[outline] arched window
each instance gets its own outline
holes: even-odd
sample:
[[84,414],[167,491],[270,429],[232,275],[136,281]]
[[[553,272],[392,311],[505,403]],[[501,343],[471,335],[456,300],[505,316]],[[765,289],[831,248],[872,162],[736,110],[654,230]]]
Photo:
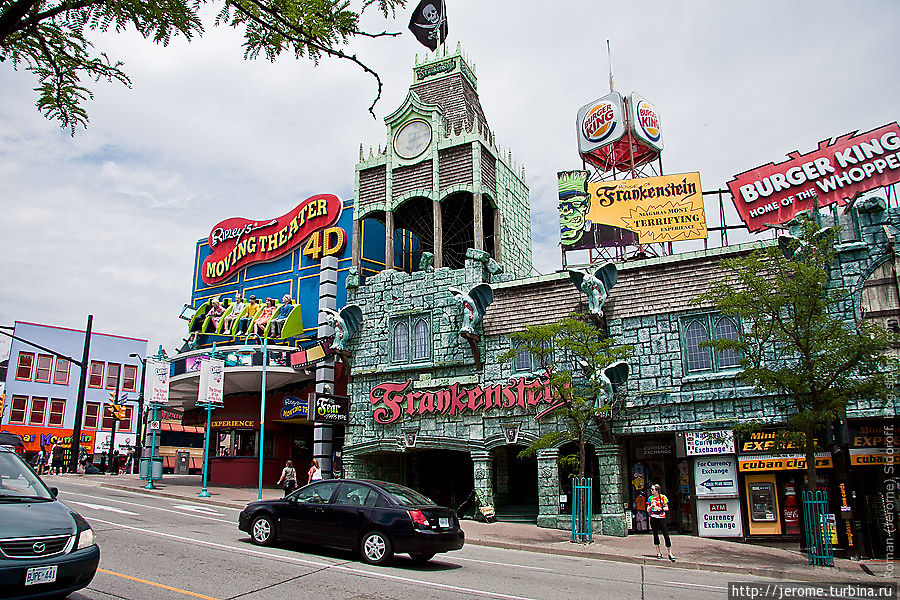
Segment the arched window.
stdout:
[[408,325],[404,322],[400,322],[395,325],[393,332],[393,351],[392,358],[394,362],[404,362],[408,360],[409,354],[409,332]]
[[[734,321],[727,317],[722,317],[717,322],[715,328],[715,339],[739,340],[739,331]],[[724,350],[717,353],[718,368],[726,368],[739,366],[741,356],[737,351],[731,350]]]
[[532,356],[523,343],[518,343],[517,350],[514,360],[514,369],[516,372],[525,371],[532,371]]
[[685,348],[688,367],[688,371],[710,370],[712,366],[710,352],[708,348],[701,348],[700,343],[707,341],[709,337],[708,331],[705,325],[699,321],[692,321],[687,327],[685,331]]
[[429,358],[430,352],[430,339],[429,326],[424,319],[419,319],[416,323],[414,329],[414,337],[413,360],[423,360]]

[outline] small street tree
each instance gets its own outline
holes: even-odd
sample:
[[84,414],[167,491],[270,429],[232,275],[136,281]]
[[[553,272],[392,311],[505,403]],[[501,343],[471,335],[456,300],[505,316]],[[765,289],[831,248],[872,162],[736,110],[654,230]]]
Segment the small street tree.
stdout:
[[612,385],[623,382],[627,375],[627,366],[623,361],[632,354],[632,346],[618,345],[612,339],[606,338],[597,326],[571,316],[555,323],[528,326],[526,330],[511,334],[512,348],[500,356],[501,361],[511,360],[520,352],[529,352],[541,367],[555,401],[554,408],[544,411],[539,417],[557,419],[562,427],[536,438],[520,455],[533,456],[540,450],[571,442],[577,445],[579,454],[560,457],[559,461],[562,466],[577,470],[578,477],[585,477],[586,445],[595,433],[608,442],[611,437],[611,420],[621,405],[621,395],[613,393]]
[[[173,36],[181,35],[188,40],[205,32],[199,12],[206,2],[181,0],[0,0],[0,61],[30,72],[38,79],[36,107],[45,117],[57,120],[73,134],[77,126],[87,127],[88,116],[83,103],[94,96],[84,80],[118,81],[130,87],[130,79],[123,70],[123,63],[93,49],[97,33],[118,32],[133,28],[146,38],[167,46]],[[354,37],[396,36],[400,33],[368,33],[359,29],[359,20],[363,11],[374,4],[385,17],[406,4],[406,0],[361,0],[358,11],[351,8],[351,0],[221,0],[221,8],[214,23],[244,30],[244,58],[256,58],[261,55],[272,62],[283,53],[292,53],[295,58],[308,58],[317,64],[323,55],[351,61],[375,78],[378,86],[377,94],[369,109],[374,118],[373,109],[381,95],[382,83],[378,74],[353,54],[346,53],[340,48]]]
[[693,300],[713,306],[720,312],[739,319],[743,326],[739,339],[712,339],[707,344],[717,350],[732,350],[741,353],[742,379],[761,392],[776,393],[789,430],[779,438],[782,445],[792,444],[805,451],[808,489],[815,489],[817,479],[815,459],[817,437],[824,444],[827,429],[844,414],[847,404],[858,399],[886,398],[892,384],[886,351],[893,339],[885,330],[850,313],[849,292],[839,286],[831,271],[836,265],[837,228],[819,229],[812,219],[800,217],[798,237],[784,236],[778,246],[772,245],[746,256],[723,261],[724,280]]

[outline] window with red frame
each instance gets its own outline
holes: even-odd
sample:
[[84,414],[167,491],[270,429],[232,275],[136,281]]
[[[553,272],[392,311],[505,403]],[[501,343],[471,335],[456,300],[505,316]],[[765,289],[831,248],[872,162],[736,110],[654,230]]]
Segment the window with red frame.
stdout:
[[85,406],[85,410],[83,422],[83,427],[86,429],[92,429],[96,430],[98,425],[100,410],[101,406],[100,403],[92,402],[87,402]]
[[120,371],[120,365],[115,363],[107,363],[106,385],[106,389],[116,389],[118,384],[118,380]]
[[32,397],[29,419],[29,425],[43,425],[44,423],[47,404],[47,398]]
[[51,381],[51,375],[53,363],[53,357],[50,355],[42,355],[38,355],[34,380],[35,382],[48,383]]
[[11,400],[9,422],[11,424],[17,423],[23,425],[26,421],[26,417],[27,397],[23,396],[13,396]]
[[[125,413],[126,419],[117,423],[116,428],[117,431],[131,431],[132,427],[131,428],[132,411],[133,407],[129,406],[125,406]],[[111,430],[114,419],[106,408],[105,404],[103,409],[102,428],[104,430]]]
[[89,387],[102,388],[103,386],[104,363],[99,361],[91,361],[90,368],[89,383]]
[[67,385],[69,380],[69,376],[71,363],[67,359],[57,358],[56,363],[56,367],[54,373],[53,383],[56,384]]
[[50,401],[50,407],[48,421],[47,425],[54,426],[60,426],[63,424],[65,411],[65,399],[57,399],[55,398]]
[[125,365],[123,368],[123,379],[122,390],[127,391],[134,392],[136,388],[137,367],[132,365]]
[[20,352],[18,360],[18,364],[16,374],[16,380],[31,380],[34,361],[34,353],[30,353]]

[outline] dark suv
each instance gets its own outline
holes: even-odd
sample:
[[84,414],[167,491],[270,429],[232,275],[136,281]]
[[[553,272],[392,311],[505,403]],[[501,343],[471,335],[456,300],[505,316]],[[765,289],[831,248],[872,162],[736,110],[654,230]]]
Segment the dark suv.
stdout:
[[16,452],[0,447],[0,592],[22,600],[37,598],[64,596],[88,585],[96,572],[99,562],[100,553],[90,526],[80,515],[58,500],[56,488],[48,488],[30,466]]

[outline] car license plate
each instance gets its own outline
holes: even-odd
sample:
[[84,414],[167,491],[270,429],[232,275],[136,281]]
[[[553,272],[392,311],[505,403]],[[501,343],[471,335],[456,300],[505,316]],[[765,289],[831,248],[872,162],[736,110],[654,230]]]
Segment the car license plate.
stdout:
[[46,583],[50,583],[56,581],[57,573],[57,565],[52,566],[36,567],[28,569],[26,573],[25,586]]
[[448,518],[439,518],[439,527],[442,528],[450,528],[450,519]]

